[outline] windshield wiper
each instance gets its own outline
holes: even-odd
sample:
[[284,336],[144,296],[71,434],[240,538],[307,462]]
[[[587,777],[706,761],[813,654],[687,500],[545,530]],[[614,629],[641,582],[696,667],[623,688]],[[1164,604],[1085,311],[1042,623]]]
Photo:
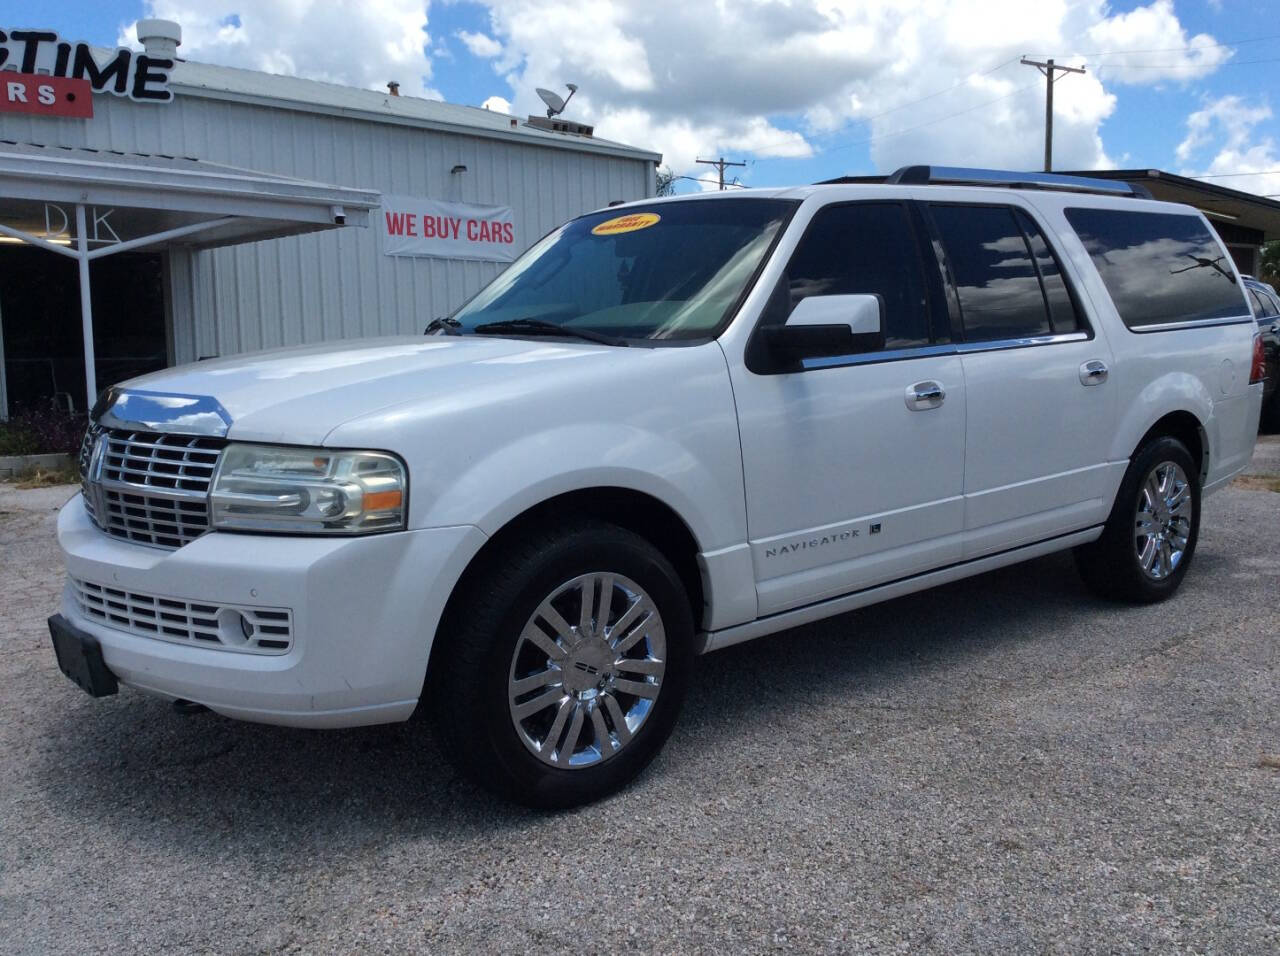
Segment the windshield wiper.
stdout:
[[424,334],[429,335],[435,333],[447,335],[459,335],[463,334],[459,330],[462,324],[458,320],[448,317],[434,318],[425,328]]
[[523,318],[486,323],[475,326],[474,333],[481,334],[502,335],[504,334],[562,336],[572,337],[605,345],[627,347],[629,343],[623,339],[590,330],[562,326],[541,319]]

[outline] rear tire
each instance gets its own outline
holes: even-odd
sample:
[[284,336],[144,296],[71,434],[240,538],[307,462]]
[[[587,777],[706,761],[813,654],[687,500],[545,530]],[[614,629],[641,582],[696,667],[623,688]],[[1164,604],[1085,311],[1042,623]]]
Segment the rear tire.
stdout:
[[1097,541],[1074,549],[1075,564],[1083,580],[1095,593],[1110,599],[1136,603],[1150,603],[1165,600],[1177,590],[1193,558],[1198,539],[1201,493],[1198,467],[1182,441],[1166,436],[1151,440],[1135,453],[1122,481],[1102,536]]
[[597,521],[544,523],[510,548],[500,548],[463,587],[444,620],[428,692],[445,752],[464,774],[504,798],[536,808],[561,809],[596,800],[628,784],[657,755],[677,720],[691,667],[694,630],[689,601],[678,574],[664,555],[646,540],[623,528]]

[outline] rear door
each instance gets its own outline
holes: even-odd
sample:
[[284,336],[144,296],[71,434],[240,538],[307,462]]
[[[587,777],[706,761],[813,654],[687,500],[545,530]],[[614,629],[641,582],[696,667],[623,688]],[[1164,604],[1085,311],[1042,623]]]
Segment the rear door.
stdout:
[[1094,333],[1070,288],[1044,231],[1026,210],[1014,205],[929,203],[926,212],[944,261],[966,389],[967,436],[964,475],[964,559],[969,559],[1090,527],[1106,520],[1113,488],[1107,457],[1117,414],[1116,390],[1111,382],[1112,355],[1105,341]]
[[760,319],[762,325],[783,323],[806,295],[876,294],[882,299],[885,348],[878,352],[805,360],[801,369],[778,373],[755,370],[749,352],[744,364],[730,363],[742,445],[748,523],[761,616],[883,583],[959,560],[963,513],[962,490],[965,431],[965,392],[959,359],[952,345],[940,278],[917,211],[905,202],[858,202],[823,206],[813,214]]

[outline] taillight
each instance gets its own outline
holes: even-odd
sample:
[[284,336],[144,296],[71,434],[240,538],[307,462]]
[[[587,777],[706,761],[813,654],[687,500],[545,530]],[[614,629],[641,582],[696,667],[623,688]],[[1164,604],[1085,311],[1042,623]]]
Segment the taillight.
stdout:
[[1264,381],[1266,369],[1265,354],[1261,334],[1256,332],[1253,341],[1253,354],[1250,378],[1250,384],[1256,384]]

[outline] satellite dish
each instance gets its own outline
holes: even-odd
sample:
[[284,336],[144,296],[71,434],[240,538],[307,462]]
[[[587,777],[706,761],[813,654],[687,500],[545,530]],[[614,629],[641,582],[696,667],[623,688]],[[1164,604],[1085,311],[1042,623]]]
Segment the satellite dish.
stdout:
[[548,117],[554,116],[562,112],[566,105],[565,100],[560,97],[556,92],[542,88],[536,88],[536,92],[548,108]]
[[556,92],[542,88],[536,88],[536,92],[547,107],[547,117],[551,118],[562,113],[578,88],[576,84],[568,83],[567,88],[571,91],[568,99],[563,99]]

